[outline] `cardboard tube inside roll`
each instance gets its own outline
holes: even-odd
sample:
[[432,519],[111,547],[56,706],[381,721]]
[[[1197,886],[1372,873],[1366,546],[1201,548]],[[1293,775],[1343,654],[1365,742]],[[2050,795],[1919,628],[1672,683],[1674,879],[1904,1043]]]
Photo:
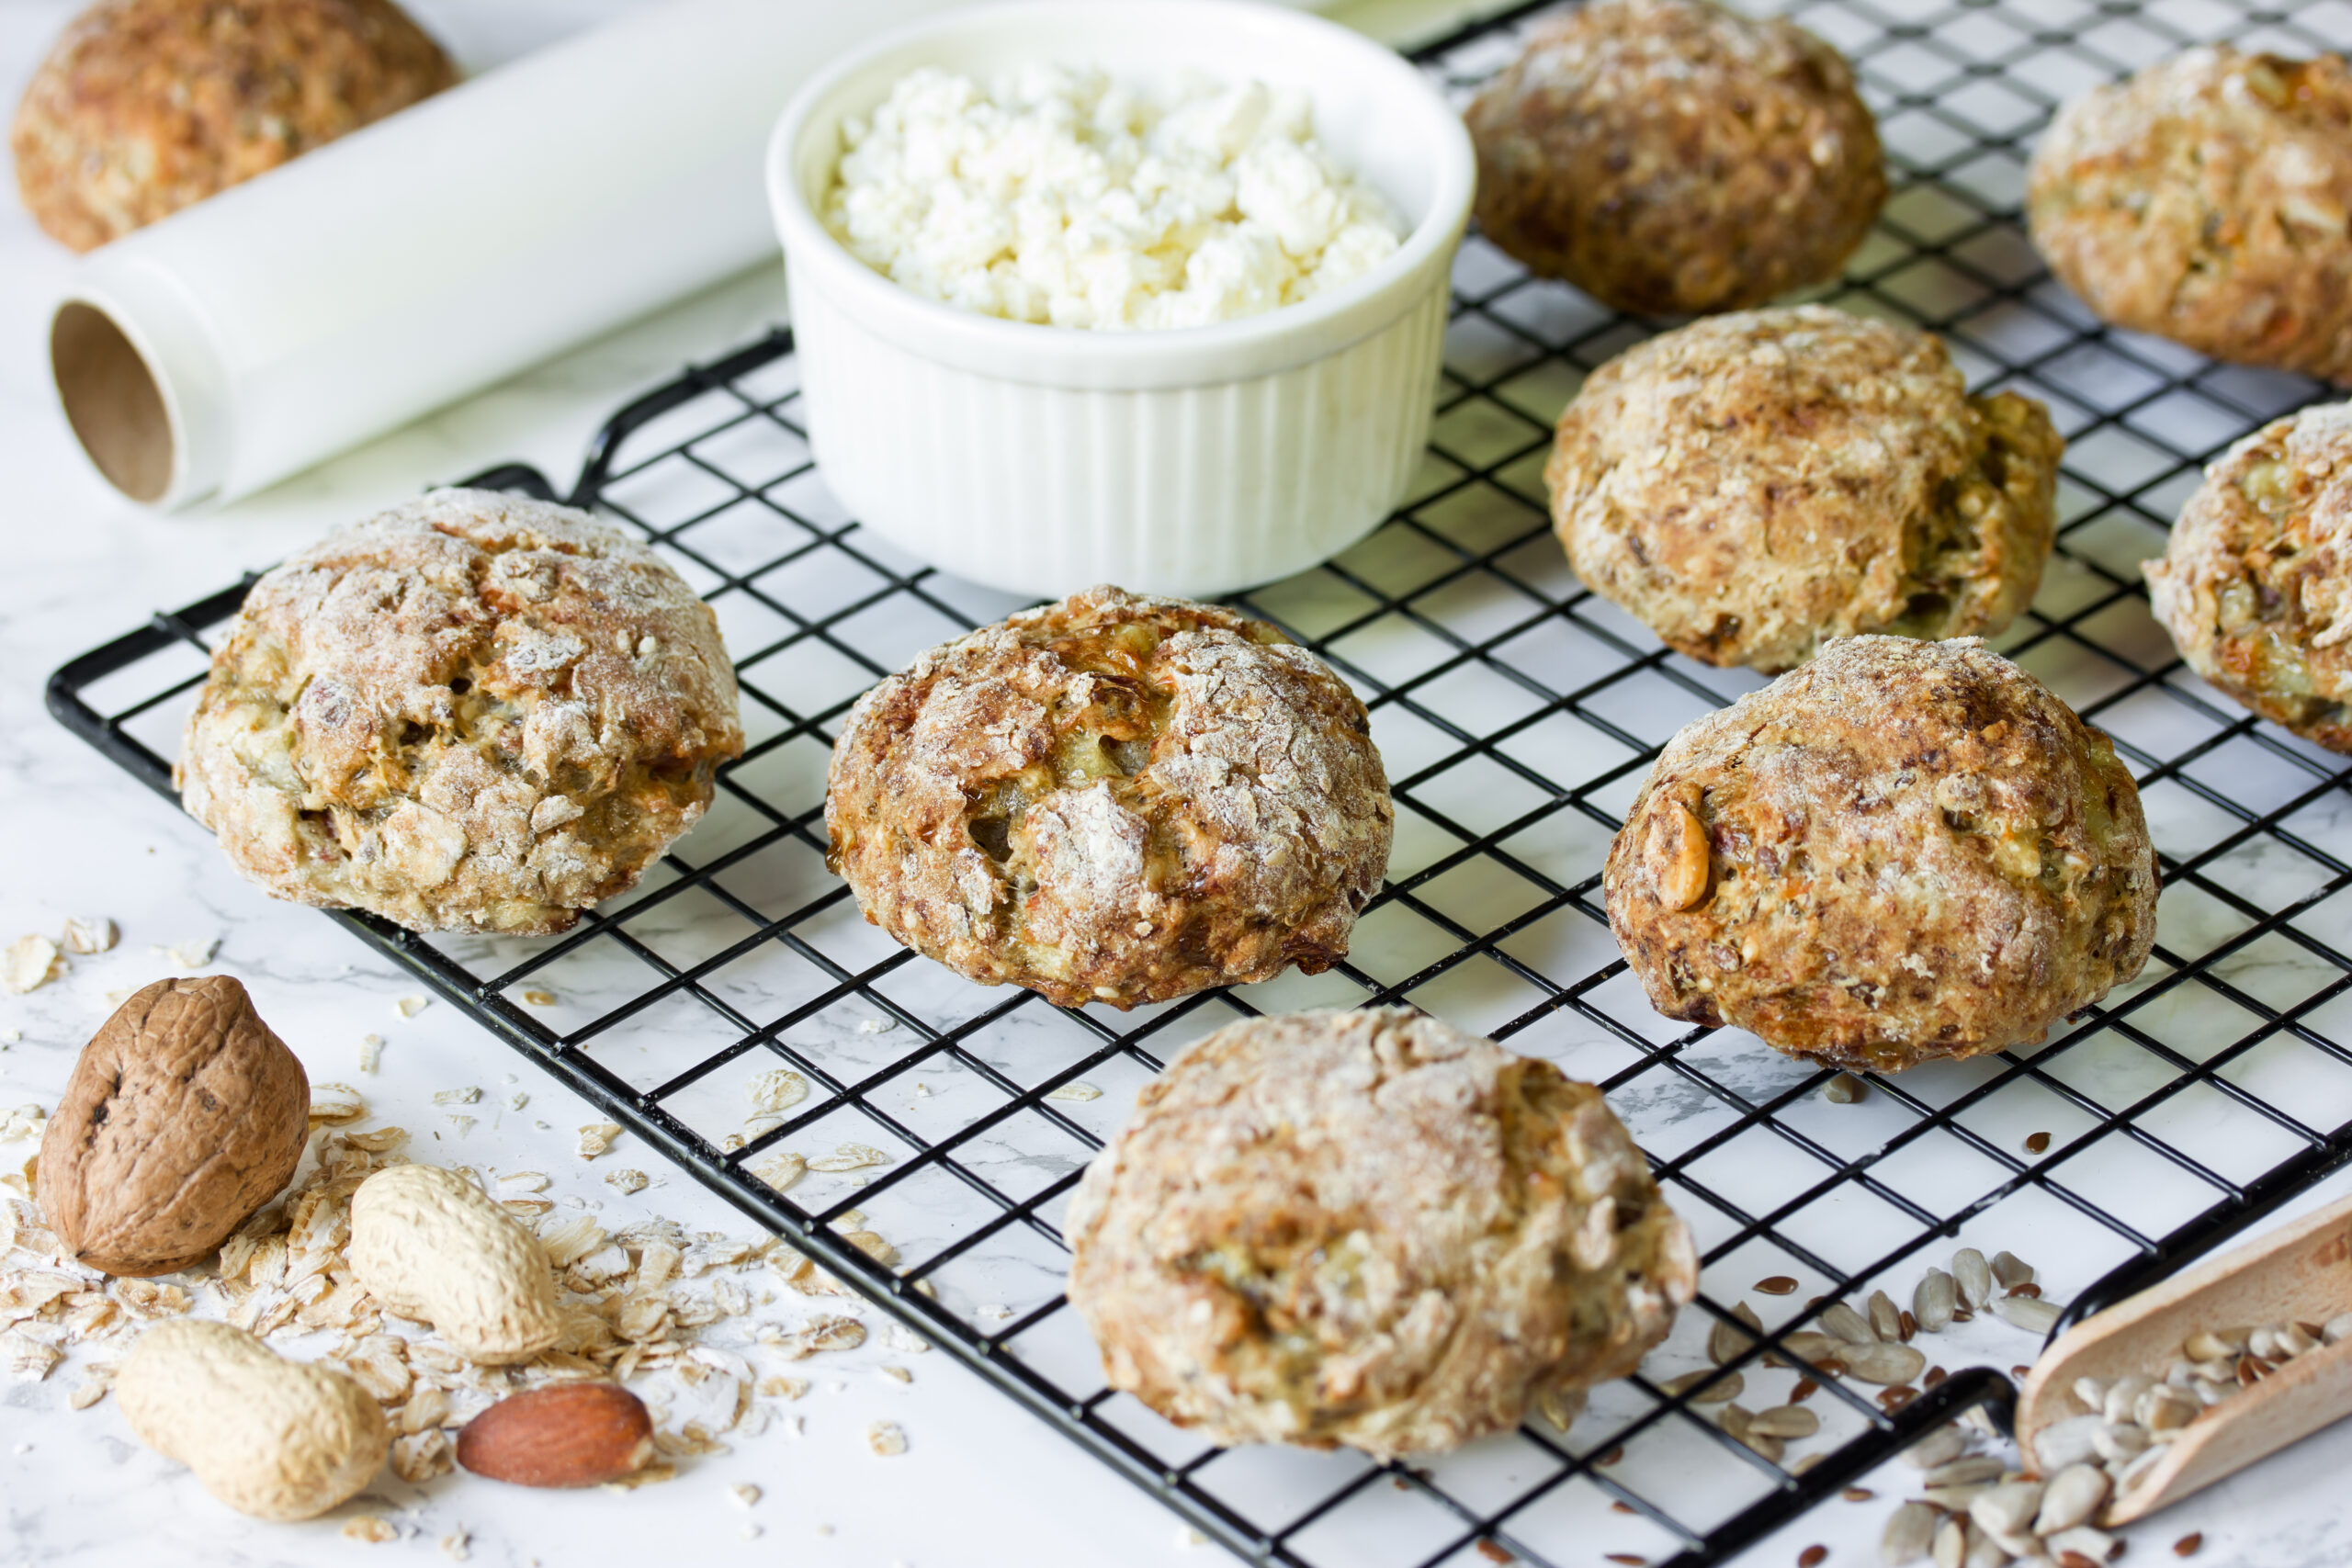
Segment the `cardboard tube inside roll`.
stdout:
[[119,327],[96,306],[74,299],[60,307],[52,322],[51,352],[57,389],[72,429],[102,475],[129,497],[151,504],[163,499],[174,468],[175,438],[156,376]]

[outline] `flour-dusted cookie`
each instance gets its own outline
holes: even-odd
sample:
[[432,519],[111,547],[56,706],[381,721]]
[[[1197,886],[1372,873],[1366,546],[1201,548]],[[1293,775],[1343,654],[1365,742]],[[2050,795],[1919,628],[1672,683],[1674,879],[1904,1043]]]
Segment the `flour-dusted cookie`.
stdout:
[[1875,123],[1843,58],[1827,43],[1782,18],[1750,19],[1708,0],[1596,0],[1535,27],[1521,56],[1482,91],[1465,115],[1478,154],[1477,219],[1486,236],[1540,275],[1561,277],[1616,308],[1656,315],[1744,309],[1835,277],[1873,222],[1888,189]]
[[1381,1458],[1441,1450],[1515,1425],[1539,1394],[1575,1400],[1589,1385],[1630,1372],[1694,1293],[1698,1264],[1690,1231],[1665,1203],[1643,1157],[1597,1089],[1408,1009],[1252,1019],[1226,1026],[1182,1051],[1143,1092],[1133,1121],[1090,1166],[1069,1207],[1069,1299],[1095,1335],[1111,1384],[1220,1444],[1262,1441],[1357,1448]]
[[2139,974],[2154,937],[2158,872],[2135,784],[2109,741],[2023,670],[1971,638],[1939,643],[1863,636],[1830,644],[1813,663],[1682,728],[1658,757],[1606,860],[1604,884],[1611,925],[1654,1007],[1677,1020],[1747,1029],[1783,1053],[1843,1067],[1886,1071],[2040,1041],[2052,1023]]
[[1938,638],[1998,632],[2033,598],[2054,536],[2056,469],[2064,444],[2040,403],[2007,391],[1973,397],[1937,337],[1894,324],[1808,305],[1712,317],[1640,344],[1600,367],[1562,413],[1545,471],[1555,529],[1581,581],[1646,624],[1671,648],[1705,662],[1779,671],[1804,661],[1825,639],[1867,632]]
[[78,251],[100,245],[436,93],[457,80],[449,58],[390,0],[100,0],[71,23],[30,83],[15,118],[11,139],[21,197],[45,231]]
[[1326,664],[1268,625],[1215,606],[1099,587],[939,646],[860,699],[833,750],[826,808],[831,865],[850,883],[866,917],[899,942],[983,984],[1016,983],[1068,1007],[1100,1000],[1125,1009],[1221,985],[1269,979],[1289,964],[1316,974],[1345,955],[1356,916],[1381,885],[1391,840],[1394,810],[1363,705]]
[[461,929],[519,934],[561,931],[586,908],[623,891],[712,801],[716,766],[742,751],[736,686],[713,614],[654,552],[581,511],[497,492],[438,491],[332,535],[257,581],[216,651],[175,770],[186,809],[216,833],[237,871],[275,896],[305,904],[366,908],[413,930]]
[[2337,752],[2352,752],[2352,403],[2308,407],[2239,441],[2211,468],[2174,525],[2164,558],[2143,563],[2154,612],[2190,668],[2256,713]]
[[2338,382],[2352,381],[2352,66],[2335,53],[2305,60],[2241,52],[2225,45],[2193,49],[2067,104],[2036,149],[2030,168],[2028,209],[2033,241],[2054,272],[2107,321],[2178,342],[2217,358],[2295,371]]

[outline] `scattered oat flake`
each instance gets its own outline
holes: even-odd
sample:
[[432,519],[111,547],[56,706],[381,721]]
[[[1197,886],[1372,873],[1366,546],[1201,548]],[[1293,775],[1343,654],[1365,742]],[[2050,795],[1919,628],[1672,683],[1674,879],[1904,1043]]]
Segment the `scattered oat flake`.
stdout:
[[8,1143],[41,1137],[46,1128],[47,1112],[38,1104],[28,1103],[18,1107],[0,1118],[0,1143]]
[[377,1516],[362,1515],[345,1521],[341,1532],[346,1539],[373,1543],[383,1543],[399,1540],[400,1533],[397,1528]]
[[761,1488],[754,1483],[743,1483],[729,1487],[729,1495],[738,1506],[746,1509],[752,1507],[760,1499],[763,1494]]
[[220,944],[220,940],[218,936],[207,939],[196,939],[170,946],[154,946],[151,951],[169,960],[181,968],[194,971],[211,962]]
[[363,1037],[359,1049],[358,1068],[363,1073],[373,1074],[377,1072],[380,1065],[383,1042],[380,1036],[371,1033]]
[[95,954],[111,950],[119,941],[119,929],[111,919],[101,916],[68,917],[63,927],[63,944],[67,952],[78,954]]
[[102,992],[102,1000],[108,1009],[119,1009],[141,987],[122,987],[110,989]]
[[1073,1081],[1049,1091],[1044,1098],[1053,1100],[1082,1102],[1091,1101],[1102,1098],[1102,1089],[1081,1081]]
[[908,1442],[902,1428],[894,1422],[876,1422],[868,1427],[866,1436],[868,1446],[876,1455],[882,1457],[895,1457],[907,1451]]
[[44,935],[27,935],[11,943],[0,955],[0,987],[11,993],[25,994],[53,979],[62,971],[63,964],[57,945]]
[[311,1085],[309,1120],[312,1125],[338,1126],[363,1119],[368,1113],[366,1101],[356,1089],[348,1085],[334,1082],[320,1082]]
[[901,1383],[912,1383],[912,1375],[910,1370],[904,1367],[896,1365],[883,1365],[878,1370],[885,1376]]
[[771,1114],[786,1111],[806,1099],[809,1091],[808,1082],[801,1074],[786,1068],[777,1068],[762,1072],[750,1080],[748,1090],[754,1111]]
[[605,1182],[625,1195],[632,1195],[644,1190],[650,1182],[646,1173],[638,1169],[623,1168],[611,1171],[605,1178]]
[[0,1048],[18,1043],[22,1040],[21,1032],[15,1028],[0,1029]]
[[434,1093],[433,1103],[444,1105],[478,1103],[481,1100],[482,1092],[479,1087],[469,1086],[464,1088],[446,1089]]
[[618,1124],[607,1122],[582,1125],[578,1132],[577,1153],[581,1158],[592,1160],[608,1152],[623,1130]]
[[897,1020],[887,1017],[865,1019],[858,1025],[860,1032],[876,1034],[888,1032],[898,1027]]
[[406,1019],[414,1017],[429,1005],[429,998],[422,995],[412,994],[396,999],[392,1005],[397,1017]]
[[839,1145],[832,1155],[819,1156],[807,1161],[808,1168],[822,1172],[842,1172],[891,1163],[891,1156],[880,1149],[863,1145],[845,1143]]
[[389,1153],[405,1144],[410,1135],[406,1129],[395,1126],[374,1129],[368,1132],[343,1134],[345,1144],[353,1149],[368,1154]]
[[477,1118],[468,1115],[451,1113],[447,1118],[458,1136],[462,1137],[466,1136],[477,1123]]
[[441,1551],[453,1561],[462,1562],[469,1560],[470,1535],[466,1530],[457,1530],[442,1538],[439,1543]]
[[556,993],[543,988],[531,988],[522,992],[522,999],[527,1004],[539,1007],[554,1006],[558,999]]
[[508,1109],[519,1111],[528,1104],[529,1097],[526,1091],[516,1090],[506,1095],[504,1102]]

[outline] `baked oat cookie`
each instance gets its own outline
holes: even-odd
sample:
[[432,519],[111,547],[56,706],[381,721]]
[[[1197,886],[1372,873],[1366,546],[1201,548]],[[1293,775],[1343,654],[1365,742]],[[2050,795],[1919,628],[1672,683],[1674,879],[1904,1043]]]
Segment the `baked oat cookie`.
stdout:
[[867,919],[899,942],[982,984],[1017,983],[1068,1007],[1101,1000],[1124,1008],[1274,976],[1289,964],[1317,974],[1345,955],[1356,916],[1382,884],[1394,812],[1364,707],[1341,679],[1270,625],[1214,606],[1098,587],[939,646],[860,699],[833,750],[826,808],[831,866],[849,881]]
[[2007,391],[1972,397],[1937,337],[1897,325],[1808,305],[1713,317],[1638,344],[1600,367],[1562,413],[1545,473],[1555,529],[1580,580],[1645,623],[1671,648],[1705,662],[1779,671],[1804,661],[1824,639],[1875,631],[1932,639],[2000,631],[2032,600],[2054,536],[2056,468],[2064,446],[2041,403]]
[[2338,54],[2301,60],[2213,46],[2193,49],[2066,105],[2035,151],[2030,170],[2028,209],[2033,241],[2053,271],[2105,321],[2165,337],[2218,358],[2352,382],[2352,67]]
[[2173,528],[2165,558],[2143,563],[2154,610],[2190,668],[2256,713],[2335,751],[2352,752],[2352,403],[2309,407],[2242,439],[2211,468]]
[[187,810],[216,833],[236,870],[274,896],[304,904],[366,908],[408,928],[543,934],[568,929],[581,909],[624,891],[711,803],[717,765],[742,752],[735,681],[712,613],[654,552],[580,511],[506,494],[449,489],[336,532],[259,579],[215,652],[174,773]]
[[1538,274],[1563,278],[1612,307],[1653,315],[1744,309],[1835,277],[1867,233],[1888,191],[1875,124],[1841,55],[1820,39],[1781,18],[1752,19],[1705,0],[1597,0],[1536,27],[1521,57],[1482,91],[1465,114],[1479,160],[1476,216],[1486,236]]
[[1840,1067],[1886,1071],[2040,1041],[2052,1023],[2138,975],[2154,938],[2158,870],[2134,783],[2109,743],[2024,671],[1972,638],[1940,643],[1862,636],[1830,644],[1813,663],[1681,729],[1656,762],[1606,860],[1604,886],[1611,928],[1655,1009],[1676,1020],[1747,1029],[1781,1052]]
[[30,82],[15,118],[11,140],[21,198],[43,229],[77,251],[90,250],[436,93],[457,80],[452,62],[391,0],[100,0],[69,25]]
[[1344,1444],[1383,1458],[1442,1450],[1517,1424],[1538,1396],[1575,1403],[1589,1385],[1630,1372],[1694,1294],[1698,1266],[1690,1233],[1665,1203],[1642,1156],[1596,1089],[1408,1009],[1258,1018],[1227,1025],[1184,1050],[1144,1089],[1132,1122],[1088,1168],[1069,1207],[1069,1299],[1096,1337],[1110,1383],[1220,1444],[1276,1440],[1325,1449]]

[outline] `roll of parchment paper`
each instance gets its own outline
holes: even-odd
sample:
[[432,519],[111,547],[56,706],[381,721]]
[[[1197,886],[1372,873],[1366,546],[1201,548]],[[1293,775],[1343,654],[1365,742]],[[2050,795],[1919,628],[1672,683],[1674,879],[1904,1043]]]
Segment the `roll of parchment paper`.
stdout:
[[673,0],[493,71],[95,252],[83,264],[51,325],[51,364],[71,425],[99,469],[126,494],[165,509],[244,494],[758,263],[778,250],[762,191],[762,150],[775,116],[800,80],[849,46],[956,0]]

